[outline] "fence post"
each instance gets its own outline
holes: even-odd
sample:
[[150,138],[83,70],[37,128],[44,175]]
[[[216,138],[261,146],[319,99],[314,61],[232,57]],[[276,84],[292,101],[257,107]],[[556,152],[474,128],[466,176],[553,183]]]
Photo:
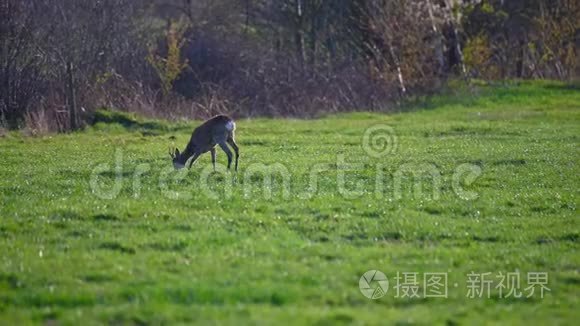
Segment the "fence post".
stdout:
[[68,109],[70,121],[70,130],[74,130],[78,128],[78,122],[76,106],[75,87],[74,83],[73,70],[73,62],[69,61],[66,68],[67,80],[67,99]]

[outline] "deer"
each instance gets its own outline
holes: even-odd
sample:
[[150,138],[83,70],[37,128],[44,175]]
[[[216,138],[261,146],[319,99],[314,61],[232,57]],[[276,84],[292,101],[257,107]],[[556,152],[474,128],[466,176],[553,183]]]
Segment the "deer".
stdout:
[[233,119],[225,115],[217,115],[203,123],[194,130],[188,143],[182,153],[176,148],[172,151],[170,147],[169,154],[172,159],[175,170],[183,169],[186,165],[187,161],[190,160],[189,169],[190,169],[199,156],[209,151],[211,153],[212,165],[215,172],[216,156],[216,144],[227,154],[228,162],[227,168],[229,171],[232,161],[232,153],[227,144],[231,146],[235,153],[235,170],[237,173],[239,156],[239,148],[234,139],[234,133],[236,125]]

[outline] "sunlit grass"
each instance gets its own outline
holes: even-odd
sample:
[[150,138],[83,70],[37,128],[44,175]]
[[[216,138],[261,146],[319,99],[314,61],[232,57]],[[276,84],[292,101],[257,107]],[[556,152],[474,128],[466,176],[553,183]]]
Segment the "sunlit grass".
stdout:
[[[219,197],[211,198],[199,179],[211,164],[209,154],[202,157],[183,180],[175,179],[167,152],[168,145],[183,148],[195,123],[188,125],[163,122],[115,123],[115,117],[79,133],[31,138],[12,133],[0,139],[0,251],[0,322],[9,323],[62,321],[69,324],[90,320],[99,323],[157,324],[178,322],[269,323],[470,323],[482,319],[506,323],[544,323],[571,322],[578,318],[578,186],[580,182],[580,93],[577,88],[549,82],[483,88],[416,102],[413,112],[392,114],[364,113],[343,114],[316,120],[259,119],[238,121],[237,139],[241,149],[241,165],[238,175],[211,175],[206,183]],[[388,276],[393,286],[396,272],[449,272],[449,299],[395,299],[393,287],[383,298],[371,302],[358,291],[359,277],[369,269],[379,269]],[[543,298],[501,299],[493,289],[491,299],[466,299],[466,274],[472,272],[521,272],[523,287],[527,271],[548,272],[550,292]],[[413,175],[403,175],[399,199],[391,176],[403,167],[433,166],[442,177],[437,200],[433,200],[428,178],[420,197],[413,194]],[[361,144],[366,129],[376,125],[392,126],[398,146],[380,158],[369,157]],[[262,189],[263,174],[248,175],[249,168],[280,163],[290,175],[289,196],[283,194],[279,176],[274,177],[271,198],[265,199]],[[480,167],[482,174],[465,189],[478,193],[476,200],[462,200],[453,188],[453,175],[461,164]],[[118,174],[123,185],[113,199],[102,199],[89,182],[93,176],[103,186],[113,186]],[[362,181],[361,192],[348,198],[341,194],[338,177],[345,170],[346,189],[351,191]],[[313,167],[323,163],[315,192],[308,192]],[[377,195],[376,178],[379,163],[385,171],[384,188]],[[225,196],[224,182],[234,178],[230,196]],[[338,160],[342,156],[345,163],[360,164],[347,172]],[[114,169],[119,156],[122,164],[119,175]],[[219,152],[218,161],[225,165],[225,155]],[[106,163],[111,169],[96,169]]]

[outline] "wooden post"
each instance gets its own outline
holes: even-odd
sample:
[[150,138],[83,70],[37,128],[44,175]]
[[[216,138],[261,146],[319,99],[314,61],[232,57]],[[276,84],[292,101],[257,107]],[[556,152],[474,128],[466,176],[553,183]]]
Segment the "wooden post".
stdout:
[[67,81],[66,83],[67,103],[70,121],[70,130],[74,130],[78,128],[78,120],[76,106],[75,87],[74,83],[73,68],[73,64],[69,61],[66,68],[66,77]]

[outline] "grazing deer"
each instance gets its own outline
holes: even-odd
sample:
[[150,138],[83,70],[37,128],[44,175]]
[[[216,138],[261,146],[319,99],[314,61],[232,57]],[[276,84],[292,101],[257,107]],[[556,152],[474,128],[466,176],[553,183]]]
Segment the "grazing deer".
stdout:
[[239,149],[234,139],[235,122],[230,117],[223,115],[218,115],[206,121],[194,130],[189,142],[182,153],[177,148],[169,152],[172,159],[175,169],[181,169],[185,167],[187,161],[191,158],[189,165],[189,169],[200,155],[209,151],[211,155],[213,167],[215,172],[216,151],[215,146],[219,145],[226,154],[228,158],[228,164],[227,168],[230,169],[233,155],[227,144],[231,146],[235,153],[235,172],[238,167]]

